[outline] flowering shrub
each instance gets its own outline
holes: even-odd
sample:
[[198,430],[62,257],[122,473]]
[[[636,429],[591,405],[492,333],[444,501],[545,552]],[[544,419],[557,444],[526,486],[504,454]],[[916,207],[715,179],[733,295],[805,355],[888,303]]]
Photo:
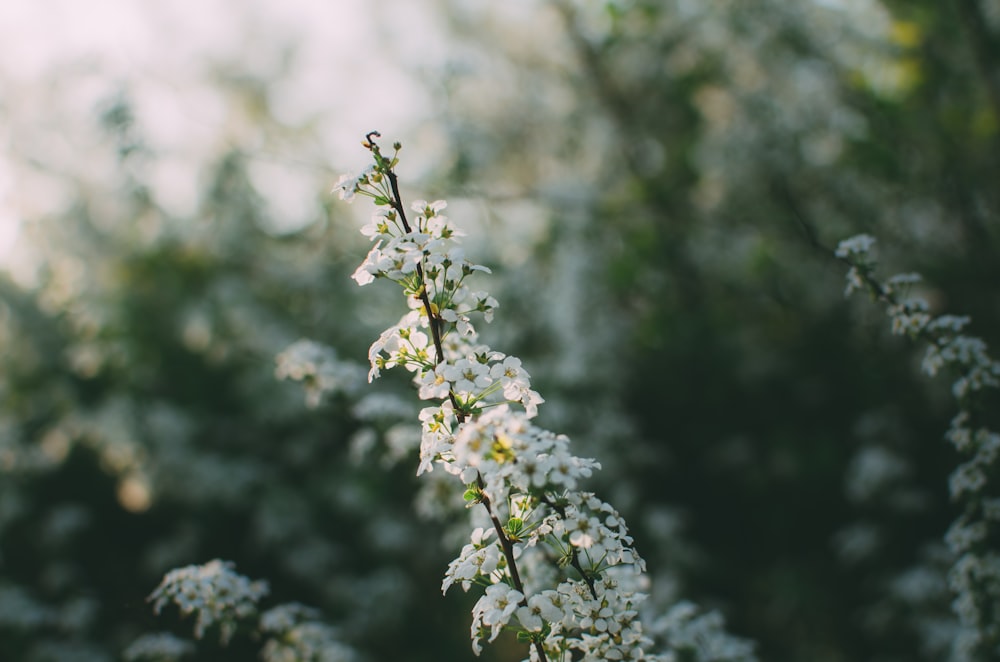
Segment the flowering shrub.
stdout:
[[[318,620],[318,611],[296,603],[281,604],[261,613],[258,604],[270,591],[265,581],[253,581],[235,572],[233,563],[216,559],[200,566],[188,566],[171,570],[149,597],[157,614],[168,604],[174,604],[183,616],[193,615],[196,619],[194,630],[195,638],[202,639],[208,630],[217,626],[221,645],[228,645],[240,626],[249,627],[268,638],[260,652],[263,662],[350,662],[355,659],[354,651],[339,641],[336,630]],[[125,659],[131,661],[179,660],[195,652],[194,643],[168,633],[154,633],[139,637],[124,653]]]
[[840,242],[835,255],[849,264],[846,295],[861,290],[887,306],[893,333],[924,341],[927,345],[921,368],[932,377],[947,369],[956,375],[951,389],[959,410],[945,436],[964,459],[951,475],[949,487],[952,499],[960,505],[961,513],[944,537],[953,559],[948,584],[955,597],[952,606],[962,627],[952,642],[952,657],[956,660],[996,659],[1000,652],[1000,557],[996,550],[1000,526],[1000,498],[991,479],[997,472],[997,459],[1000,454],[1000,434],[988,428],[990,411],[986,405],[989,391],[1000,387],[1000,363],[990,358],[984,340],[962,333],[971,319],[952,315],[933,316],[927,300],[910,293],[922,279],[917,273],[898,274],[881,283],[874,275],[875,263],[871,253],[876,240],[868,235],[859,235]]
[[473,609],[471,632],[473,651],[480,653],[483,639],[492,642],[507,629],[529,648],[530,661],[673,659],[648,652],[652,643],[639,620],[645,564],[635,550],[624,520],[611,505],[578,487],[600,464],[571,454],[568,439],[531,424],[543,399],[531,387],[530,376],[517,357],[508,356],[480,342],[472,319],[475,314],[490,322],[499,303],[488,293],[471,289],[467,278],[490,270],[467,259],[458,241],[462,234],[443,213],[447,202],[417,200],[407,207],[401,198],[396,171],[400,144],[396,142],[392,156],[384,156],[372,132],[365,139],[375,163],[357,175],[343,175],[334,188],[346,202],[360,195],[372,198],[378,210],[361,232],[376,243],[352,277],[362,286],[384,278],[402,287],[410,310],[369,348],[370,381],[387,369],[402,367],[411,372],[420,398],[436,403],[420,411],[422,430],[418,475],[440,467],[460,484],[473,521],[470,541],[446,570],[442,591],[457,583],[466,591],[475,585],[484,589]]
[[232,563],[215,560],[201,566],[188,566],[170,571],[150,597],[157,614],[167,603],[175,603],[183,615],[196,614],[195,633],[196,638],[202,638],[208,628],[218,623],[221,643],[229,642],[235,630],[238,622],[255,612],[257,602],[270,592],[266,582],[253,582],[234,572]]

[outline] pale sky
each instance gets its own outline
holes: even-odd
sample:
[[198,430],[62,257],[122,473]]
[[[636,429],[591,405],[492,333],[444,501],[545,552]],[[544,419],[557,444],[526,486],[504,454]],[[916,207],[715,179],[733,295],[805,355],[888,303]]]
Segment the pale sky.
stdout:
[[[94,115],[94,106],[118,84],[131,91],[145,138],[163,155],[153,182],[163,186],[165,202],[183,214],[197,190],[189,173],[206,145],[212,145],[234,130],[208,75],[212,63],[235,63],[250,73],[274,71],[290,44],[295,51],[288,76],[281,77],[273,108],[279,120],[295,123],[307,118],[319,118],[320,151],[336,169],[351,170],[362,166],[367,155],[358,146],[366,131],[403,132],[418,124],[430,112],[431,103],[411,72],[443,57],[442,40],[418,3],[396,3],[391,15],[380,0],[87,0],[5,0],[0,3],[0,145],[34,143],[37,155],[53,167],[80,154],[74,116]],[[0,148],[0,266],[13,259],[21,218],[45,212],[45,191],[34,191],[7,156],[11,150]],[[282,164],[280,154],[276,165],[262,162],[254,174],[265,189],[270,185],[277,198],[274,205],[294,215],[306,184]]]

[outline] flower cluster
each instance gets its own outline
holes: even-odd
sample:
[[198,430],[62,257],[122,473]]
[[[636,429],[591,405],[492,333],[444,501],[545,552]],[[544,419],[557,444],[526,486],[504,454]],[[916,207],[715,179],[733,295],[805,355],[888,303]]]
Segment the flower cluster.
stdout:
[[600,464],[571,454],[568,439],[531,424],[542,398],[531,387],[530,376],[519,360],[480,343],[473,316],[490,322],[499,303],[488,293],[470,288],[469,277],[490,270],[467,260],[459,242],[463,235],[443,213],[446,202],[418,200],[406,207],[401,198],[395,171],[400,144],[391,158],[383,155],[372,133],[365,142],[375,163],[358,175],[344,175],[333,189],[347,202],[360,195],[373,199],[377,211],[361,232],[375,244],[352,277],[362,286],[383,278],[402,286],[410,310],[371,345],[369,380],[398,365],[411,372],[420,398],[435,403],[419,412],[422,431],[418,475],[440,466],[462,489],[474,521],[470,541],[446,570],[442,588],[483,586],[483,593],[474,608],[471,631],[474,652],[480,653],[482,640],[493,641],[506,630],[529,646],[529,661],[660,659],[645,651],[650,643],[638,618],[644,563],[636,552],[624,521],[612,506],[578,487]]
[[666,640],[676,655],[676,660],[708,660],[722,662],[751,661],[756,659],[752,643],[726,633],[722,616],[717,612],[700,613],[696,606],[689,602],[683,601],[676,604],[665,614],[649,625],[651,629],[660,633]]
[[337,631],[332,627],[318,620],[319,613],[315,610],[297,603],[289,603],[276,606],[263,613],[260,619],[260,630],[272,637],[265,645],[261,652],[261,658],[266,662],[351,662],[356,659],[355,651],[338,640]]
[[[209,628],[218,623],[220,630],[220,644],[227,645],[239,627],[257,621],[252,627],[268,639],[261,650],[261,658],[266,662],[351,662],[356,659],[355,651],[339,640],[335,629],[320,621],[317,610],[295,603],[281,604],[259,614],[258,603],[270,592],[266,582],[252,580],[235,572],[233,563],[216,559],[200,566],[193,565],[175,569],[169,572],[149,597],[157,614],[169,603],[177,605],[182,615],[196,614],[195,637],[201,639]],[[165,633],[143,635],[124,652],[127,660],[179,659],[196,651],[193,643]]]
[[257,602],[269,593],[268,584],[262,581],[252,581],[234,571],[234,564],[216,559],[200,566],[191,565],[171,570],[149,597],[157,614],[170,602],[175,603],[183,615],[196,614],[195,637],[201,638],[207,629],[218,622],[221,642],[226,644],[235,631],[238,621],[255,613]]
[[875,262],[869,254],[876,241],[866,234],[840,242],[835,255],[850,265],[847,292],[866,290],[875,299],[886,305],[894,333],[925,341],[927,348],[921,367],[931,377],[947,369],[956,375],[951,389],[960,410],[952,421],[946,437],[965,459],[952,474],[949,481],[952,498],[963,506],[963,512],[944,537],[954,560],[948,582],[955,596],[953,607],[963,628],[954,643],[953,660],[995,659],[1000,654],[1000,621],[995,617],[1000,611],[1000,555],[996,552],[1000,531],[1000,499],[989,479],[1000,469],[1000,435],[982,423],[986,390],[1000,388],[1000,363],[989,357],[986,344],[982,339],[962,334],[970,318],[951,315],[931,316],[928,301],[909,293],[920,280],[918,274],[900,274],[882,282],[874,277]]
[[307,407],[314,408],[318,406],[325,394],[341,391],[353,391],[361,381],[363,370],[359,372],[357,365],[339,360],[333,348],[322,345],[314,341],[302,339],[297,341],[288,347],[276,357],[275,376],[279,379],[289,379],[303,383],[306,395]]
[[194,643],[180,638],[170,633],[162,632],[142,635],[126,648],[122,656],[128,662],[136,662],[146,660],[154,661],[169,660],[174,661],[193,655],[196,649]]

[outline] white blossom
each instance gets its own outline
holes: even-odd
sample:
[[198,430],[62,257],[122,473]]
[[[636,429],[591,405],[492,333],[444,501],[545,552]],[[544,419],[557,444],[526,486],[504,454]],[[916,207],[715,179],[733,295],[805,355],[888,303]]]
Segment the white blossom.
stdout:
[[494,530],[478,527],[471,533],[471,542],[464,546],[459,556],[450,563],[442,584],[442,592],[446,593],[449,587],[456,582],[461,583],[463,590],[468,591],[474,579],[478,577],[488,578],[497,570],[502,552],[498,547],[495,540],[490,541]]
[[1000,516],[995,497],[989,496],[990,477],[995,476],[1000,455],[1000,435],[986,428],[975,428],[972,423],[983,415],[975,395],[984,390],[1000,388],[1000,363],[991,359],[983,339],[962,334],[970,321],[968,317],[951,315],[932,316],[927,302],[918,298],[903,298],[898,294],[921,280],[917,274],[898,274],[882,285],[873,276],[874,266],[864,258],[875,241],[865,234],[840,243],[836,255],[851,263],[847,291],[866,288],[886,304],[894,332],[926,340],[928,344],[922,363],[922,370],[932,376],[947,368],[959,374],[952,385],[952,392],[960,408],[945,437],[965,457],[948,479],[951,497],[964,504],[964,513],[950,528],[945,538],[955,561],[949,574],[950,586],[956,596],[952,607],[960,622],[960,631],[953,643],[953,659],[978,659],[985,640],[1000,638],[1000,630],[993,616],[1000,608],[1000,563],[996,554],[983,554],[981,548],[998,533],[995,524]]
[[474,642],[481,638],[481,632],[484,627],[488,627],[490,631],[489,641],[494,641],[516,610],[524,596],[521,592],[504,583],[496,583],[487,587],[484,593],[473,608],[473,615],[472,630]]
[[306,393],[306,400],[309,407],[317,407],[325,394],[340,392],[353,392],[361,382],[363,369],[351,362],[340,360],[333,349],[310,340],[303,339],[294,343],[277,355],[275,374],[278,379],[289,379],[303,383]]
[[860,234],[844,240],[839,243],[835,252],[836,256],[840,258],[846,258],[866,255],[869,252],[876,242],[875,238],[867,234]]
[[175,603],[183,615],[196,614],[195,638],[203,637],[207,629],[217,623],[220,627],[220,638],[223,643],[228,642],[234,632],[238,621],[255,613],[257,602],[269,593],[267,582],[253,581],[235,572],[233,563],[216,559],[203,565],[191,565],[169,571],[148,599],[153,602],[154,610],[157,614],[170,602]]
[[374,170],[374,166],[369,166],[364,170],[356,174],[345,174],[341,176],[333,187],[332,192],[337,194],[341,200],[348,202],[352,202],[356,194],[363,185],[368,182],[370,176]]
[[126,648],[122,655],[126,662],[140,662],[144,660],[154,661],[159,660],[178,660],[194,654],[195,646],[193,642],[178,637],[170,633],[162,632],[142,635]]

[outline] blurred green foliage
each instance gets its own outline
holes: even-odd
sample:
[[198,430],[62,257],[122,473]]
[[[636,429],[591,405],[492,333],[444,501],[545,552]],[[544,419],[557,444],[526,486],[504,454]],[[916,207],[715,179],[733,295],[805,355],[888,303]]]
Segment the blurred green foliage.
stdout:
[[[636,514],[661,503],[679,511],[692,552],[658,557],[652,572],[676,571],[685,597],[724,608],[734,632],[757,639],[762,660],[944,659],[949,643],[940,538],[955,514],[947,499],[947,475],[959,459],[941,439],[953,411],[943,388],[918,375],[914,347],[889,336],[878,312],[841,299],[843,269],[830,258],[837,241],[863,230],[879,237],[887,267],[924,273],[936,310],[972,314],[975,332],[994,346],[998,339],[998,246],[997,19],[984,3],[754,3],[612,2],[602,8],[557,1],[548,18],[562,29],[568,51],[559,58],[517,47],[495,58],[520,77],[514,87],[575,96],[546,113],[546,97],[505,99],[500,127],[462,106],[482,71],[458,71],[452,81],[457,176],[481,187],[473,161],[501,181],[507,169],[519,174],[522,191],[550,205],[552,250],[572,232],[585,236],[604,271],[600,315],[625,318],[631,332],[603,350],[619,363],[616,399],[636,428],[613,451],[635,459],[603,475],[612,484],[626,474],[635,492]],[[874,447],[903,462],[870,487],[860,487]],[[529,311],[556,294],[543,291],[518,305]],[[472,33],[479,16],[470,11],[458,29]],[[938,577],[907,593],[906,579]],[[580,193],[575,208],[559,198],[568,189]],[[596,371],[589,385],[600,390],[609,383]],[[637,540],[655,538],[655,531],[641,530]]]
[[[862,231],[878,236],[886,268],[923,273],[935,311],[972,315],[972,331],[996,348],[1000,342],[1000,82],[1000,15],[988,2],[813,2],[555,1],[483,7],[439,0],[431,16],[449,31],[444,65],[419,72],[438,105],[422,129],[440,162],[411,187],[425,197],[448,197],[482,263],[497,266],[489,288],[501,300],[491,344],[524,360],[546,402],[540,419],[606,465],[595,484],[629,520],[653,576],[653,604],[662,610],[681,597],[723,611],[733,633],[756,640],[762,661],[944,660],[952,630],[942,536],[954,515],[946,479],[958,459],[941,438],[954,411],[945,385],[920,376],[912,345],[890,335],[878,309],[843,300],[843,268],[829,253],[838,240]],[[191,626],[152,616],[144,598],[170,567],[227,557],[248,576],[268,579],[276,598],[314,605],[371,659],[468,660],[468,596],[439,597],[440,574],[460,545],[447,526],[416,515],[413,456],[388,463],[392,425],[412,421],[417,404],[406,383],[384,379],[369,390],[402,393],[414,406],[375,420],[357,414],[355,391],[308,410],[299,386],[274,379],[274,355],[301,336],[334,346],[341,358],[362,361],[370,341],[399,314],[375,292],[354,293],[348,276],[365,251],[350,216],[322,195],[334,176],[326,165],[311,170],[310,222],[292,232],[276,232],[275,210],[252,171],[265,146],[309,153],[310,127],[277,122],[264,102],[282,75],[222,79],[247,135],[200,158],[197,203],[188,215],[173,212],[156,192],[155,164],[165,156],[147,144],[128,90],[112,90],[82,123],[96,138],[76,163],[38,163],[29,149],[10,154],[28,172],[51,170],[66,194],[62,204],[30,219],[39,267],[31,284],[4,275],[0,290],[0,660],[112,660],[139,632]],[[198,660],[251,659],[253,640],[216,650],[209,639]],[[522,649],[509,641],[486,651],[487,659],[520,659]]]

